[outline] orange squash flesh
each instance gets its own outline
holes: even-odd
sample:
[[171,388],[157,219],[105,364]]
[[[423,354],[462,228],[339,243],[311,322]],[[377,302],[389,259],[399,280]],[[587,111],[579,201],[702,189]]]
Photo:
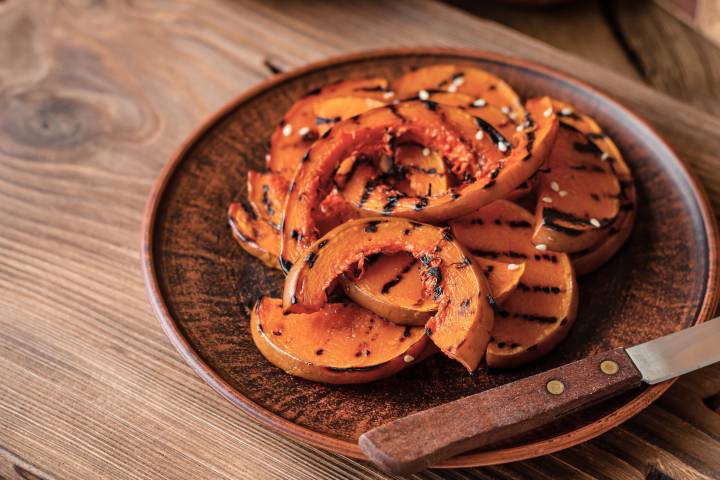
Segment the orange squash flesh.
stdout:
[[248,203],[233,202],[228,209],[228,219],[232,234],[243,249],[260,260],[266,265],[272,268],[278,268],[277,256],[280,248],[280,236],[277,230],[267,221],[259,217]]
[[279,229],[283,215],[288,186],[287,180],[282,176],[268,172],[264,173],[250,170],[247,177],[248,200],[259,217],[271,223],[274,228]]
[[407,367],[422,360],[428,342],[423,328],[398,326],[354,304],[328,304],[314,313],[283,315],[281,299],[262,297],[257,303],[251,314],[251,334],[258,349],[270,362],[292,375],[313,381],[334,384],[346,384],[365,383],[392,375]]
[[552,250],[567,252],[578,252],[597,244],[607,235],[607,230],[620,212],[620,180],[615,170],[615,164],[625,163],[613,143],[590,117],[580,114],[569,104],[553,99],[553,106],[560,120],[560,126],[554,147],[545,164],[538,174],[538,201],[536,209],[536,229],[533,239],[534,243],[547,245]]
[[383,98],[388,82],[382,78],[370,78],[366,79],[340,81],[309,92],[303,97],[294,103],[275,130],[271,137],[270,155],[267,166],[273,172],[291,180],[306,151],[319,136],[318,128],[318,120],[315,114],[315,105],[332,96],[354,96]]
[[384,106],[387,102],[380,100],[376,98],[360,96],[339,96],[335,97],[330,97],[318,102],[314,106],[314,110],[318,132],[320,136],[324,135],[335,123],[360,114],[372,109]]
[[403,251],[410,253],[423,265],[423,285],[438,305],[437,313],[425,325],[427,334],[443,353],[463,364],[470,371],[475,370],[483,356],[493,324],[492,298],[487,282],[478,268],[467,256],[461,246],[453,240],[448,230],[405,219],[377,217],[349,221],[339,226],[311,245],[291,269],[286,279],[283,298],[283,308],[286,313],[299,313],[317,311],[327,303],[327,292],[331,291],[338,277],[351,267],[378,253],[391,254]]
[[447,191],[451,184],[450,176],[446,169],[445,163],[438,153],[417,144],[402,144],[397,147],[394,161],[395,167],[400,169],[403,173],[402,177],[395,185],[397,189],[404,194],[416,196],[431,196],[435,193]]
[[[436,312],[437,306],[425,293],[422,282],[422,265],[413,256],[406,253],[397,253],[373,258],[363,268],[359,278],[347,273],[341,279],[341,283],[347,295],[358,304],[397,324],[422,325]],[[477,257],[476,262],[487,280],[492,295],[497,305],[501,305],[517,286],[524,271],[524,264],[515,264],[509,269],[507,264]]]
[[487,71],[473,67],[454,65],[433,65],[427,67],[423,67],[403,75],[391,84],[391,88],[398,98],[408,98],[417,96],[422,90],[430,94],[438,91],[465,94],[482,103],[483,101],[504,111],[509,119],[518,124],[523,123],[525,119],[523,106],[517,93],[505,82]]
[[433,102],[407,102],[371,110],[361,115],[337,124],[326,138],[318,140],[307,153],[306,160],[298,170],[288,197],[284,221],[281,262],[288,267],[318,235],[313,212],[332,186],[333,175],[343,159],[369,147],[384,148],[392,138],[414,141],[434,150],[447,159],[453,173],[468,178],[461,185],[429,197],[399,195],[396,191],[369,181],[357,206],[367,215],[393,215],[432,221],[440,221],[466,214],[481,206],[506,195],[531,176],[546,157],[557,131],[557,122],[548,98],[529,101],[527,108],[532,124],[518,134],[519,138],[514,148],[491,133],[478,136],[478,132],[492,132],[494,128],[459,108],[440,105]]
[[486,361],[489,367],[500,368],[513,368],[535,360],[548,353],[566,337],[576,317],[578,300],[578,290],[573,269],[567,254],[537,249],[532,242],[532,229],[533,215],[511,202],[500,200],[482,208],[478,212],[450,223],[455,237],[473,256],[508,262],[525,262],[525,269],[518,286],[498,309],[490,343],[487,350]]

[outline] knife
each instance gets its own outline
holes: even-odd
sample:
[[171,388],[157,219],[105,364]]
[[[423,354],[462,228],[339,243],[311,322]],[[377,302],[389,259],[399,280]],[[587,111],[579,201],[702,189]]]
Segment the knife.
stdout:
[[383,470],[392,473],[413,473],[424,469],[437,462],[463,452],[508,439],[551,422],[563,415],[629,390],[642,384],[656,384],[720,361],[720,317],[693,327],[628,348],[620,348],[591,356],[511,383],[410,415],[369,430],[359,438],[359,446],[369,459]]

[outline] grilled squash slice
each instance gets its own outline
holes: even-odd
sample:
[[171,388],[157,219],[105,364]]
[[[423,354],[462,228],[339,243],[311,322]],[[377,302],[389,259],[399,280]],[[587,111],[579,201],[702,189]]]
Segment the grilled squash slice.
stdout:
[[373,179],[367,181],[357,205],[366,215],[394,215],[428,221],[440,221],[460,216],[507,194],[527,180],[544,160],[552,145],[557,129],[557,123],[548,98],[530,100],[527,107],[530,124],[520,133],[514,147],[492,133],[494,128],[461,108],[441,105],[430,101],[412,101],[375,109],[337,124],[326,137],[317,141],[307,152],[290,188],[283,225],[281,263],[289,266],[318,235],[314,213],[321,200],[332,189],[334,174],[343,160],[369,148],[386,150],[399,140],[414,141],[440,153],[447,161],[453,174],[465,180],[460,185],[431,196],[408,196]]
[[254,342],[260,351],[270,362],[292,375],[318,382],[337,384],[365,383],[392,375],[405,368],[422,360],[433,349],[427,349],[428,342],[423,327],[406,327],[395,325],[356,305],[348,303],[326,305],[314,313],[283,315],[281,300],[262,296],[257,302],[251,314],[251,332]]
[[470,371],[474,371],[482,358],[488,343],[493,322],[492,299],[487,282],[475,263],[470,260],[461,246],[453,240],[449,230],[405,219],[375,217],[348,221],[334,229],[309,247],[301,259],[295,263],[286,278],[283,299],[284,313],[303,313],[317,311],[327,304],[327,293],[332,290],[338,277],[353,266],[376,254],[391,254],[404,251],[413,255],[423,266],[422,276],[425,290],[438,305],[437,312],[425,324],[425,331],[444,354],[458,361]]
[[567,252],[579,252],[601,243],[620,212],[622,200],[622,182],[629,180],[629,171],[613,141],[605,135],[593,119],[576,111],[574,106],[553,99],[553,107],[560,121],[560,125],[555,144],[544,166],[539,170],[536,215],[536,227],[533,240],[537,244],[543,244],[552,250]]
[[315,106],[330,97],[337,96],[355,96],[382,99],[387,88],[387,81],[382,78],[371,78],[365,79],[340,81],[308,92],[302,98],[295,102],[278,125],[271,137],[270,156],[267,165],[272,172],[291,180],[305,152],[319,136],[318,125],[318,119],[315,113]]
[[[406,253],[398,253],[393,255],[370,257],[357,276],[348,271],[341,280],[343,288],[348,296],[358,304],[397,324],[422,325],[436,312],[437,305],[424,290],[422,280],[422,266],[416,258]],[[523,263],[509,264],[477,257],[476,262],[487,280],[496,304],[501,305],[517,286],[525,268]]]
[[484,207],[474,214],[450,223],[456,239],[475,257],[486,258],[507,262],[525,262],[525,269],[518,286],[497,310],[496,319],[486,357],[487,366],[497,368],[512,368],[536,360],[556,347],[567,335],[576,317],[578,300],[578,290],[573,269],[567,254],[537,248],[532,242],[532,214],[511,202],[500,200]]

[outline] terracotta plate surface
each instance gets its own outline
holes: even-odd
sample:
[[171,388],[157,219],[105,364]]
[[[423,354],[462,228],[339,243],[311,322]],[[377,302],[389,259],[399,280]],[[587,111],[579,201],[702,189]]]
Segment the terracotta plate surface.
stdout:
[[[717,301],[717,235],[715,221],[701,188],[674,153],[644,122],[604,94],[570,77],[528,62],[476,51],[439,49],[398,49],[351,55],[323,62],[271,79],[239,97],[201,126],[177,153],[160,176],[150,198],[144,228],[143,267],[151,301],[165,331],[186,361],[216,390],[260,422],[291,437],[340,454],[364,458],[355,441],[365,430],[404,415],[494,387],[604,350],[640,343],[710,318]],[[228,203],[244,197],[247,169],[263,169],[269,134],[293,101],[310,89],[338,79],[378,75],[393,78],[418,65],[453,63],[478,66],[500,75],[525,97],[544,93],[571,102],[594,117],[615,140],[635,172],[640,206],[635,229],[624,250],[597,272],[581,280],[579,318],[568,339],[548,357],[528,367],[508,373],[482,371],[470,377],[460,365],[438,355],[391,378],[361,386],[326,386],[291,377],[267,362],[252,343],[247,310],[261,294],[281,295],[283,277],[247,254],[232,239],[225,219]],[[475,466],[519,460],[563,449],[597,436],[641,411],[670,386],[668,382],[650,388],[638,389],[493,449],[467,453],[437,465],[444,467]],[[507,398],[507,409],[519,399]]]

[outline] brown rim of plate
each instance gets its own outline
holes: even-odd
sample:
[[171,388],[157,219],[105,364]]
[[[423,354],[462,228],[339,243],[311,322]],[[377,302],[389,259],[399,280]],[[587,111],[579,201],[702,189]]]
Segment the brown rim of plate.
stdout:
[[[257,421],[289,437],[325,450],[362,460],[367,460],[357,444],[333,438],[300,426],[261,407],[224,381],[193,349],[170,314],[158,285],[153,254],[154,228],[157,212],[165,190],[176,168],[185,157],[185,153],[215,124],[238,106],[267,89],[310,72],[356,61],[391,57],[444,55],[455,56],[460,60],[484,60],[507,64],[556,78],[597,95],[649,131],[657,142],[671,153],[679,169],[685,174],[703,220],[708,250],[708,276],[706,280],[706,292],[703,303],[699,308],[696,323],[710,319],[718,303],[719,291],[707,287],[718,283],[718,230],[713,211],[703,186],[653,127],[616,101],[593,86],[553,69],[529,61],[489,52],[461,48],[411,47],[374,50],[338,56],[271,77],[232,100],[199,125],[183,143],[164,167],[153,186],[146,207],[142,228],[141,265],[148,294],[154,311],[171,342],[188,364],[214,389]],[[589,440],[617,426],[649,406],[673,384],[676,378],[649,387],[627,403],[599,420],[562,435],[523,445],[493,450],[471,452],[457,456],[437,464],[432,468],[452,468],[484,466],[522,460],[556,452]]]

